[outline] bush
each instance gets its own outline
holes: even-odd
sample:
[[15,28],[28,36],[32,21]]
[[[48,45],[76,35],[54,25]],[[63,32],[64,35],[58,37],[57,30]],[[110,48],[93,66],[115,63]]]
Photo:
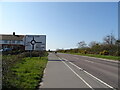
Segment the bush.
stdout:
[[87,54],[87,52],[88,51],[84,50],[84,54]]
[[103,55],[103,52],[98,53],[101,55]]
[[16,55],[24,52],[24,50],[14,50],[10,51],[3,51],[2,54],[5,55],[9,55],[7,54],[12,55]]
[[100,55],[109,55],[109,52],[106,50],[102,50],[104,51],[100,52]]
[[87,50],[81,50],[80,53],[83,54],[87,54]]
[[116,51],[115,54],[115,56],[120,56],[120,51]]
[[24,56],[25,57],[31,57],[29,56],[34,57],[39,57],[48,56],[48,52],[44,51],[34,51],[28,52],[29,51],[22,53]]

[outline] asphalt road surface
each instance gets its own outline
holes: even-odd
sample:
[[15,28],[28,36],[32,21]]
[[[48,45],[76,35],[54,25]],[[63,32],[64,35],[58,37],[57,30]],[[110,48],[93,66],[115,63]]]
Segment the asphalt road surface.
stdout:
[[107,90],[115,90],[113,89],[118,88],[118,62],[110,61],[108,60],[98,59],[90,57],[76,55],[66,54],[58,53],[56,56],[54,53],[50,53],[48,57],[49,59],[47,66],[45,70],[45,73],[43,78],[43,82],[41,84],[40,88],[90,88],[92,90],[96,90],[94,89],[101,88]]

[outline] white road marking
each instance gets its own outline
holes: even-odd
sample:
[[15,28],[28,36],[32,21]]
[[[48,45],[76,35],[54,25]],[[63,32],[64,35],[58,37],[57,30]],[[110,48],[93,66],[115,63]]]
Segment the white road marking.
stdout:
[[95,63],[93,61],[87,60],[83,60],[91,63]]
[[73,56],[77,56],[79,55],[75,55]]
[[[83,60],[91,63],[95,63],[93,61],[87,60]],[[72,58],[78,59],[80,58],[74,57]]]
[[80,58],[74,57],[75,59],[79,59]]
[[[104,82],[91,74],[79,67],[73,63],[72,62],[68,62],[73,65],[79,69],[84,71],[86,73],[100,82],[104,84],[110,88],[114,89],[112,90],[116,90],[116,89]],[[61,59],[63,59],[67,61],[69,61],[67,59],[63,58]]]
[[[87,60],[83,60],[91,63],[95,63],[93,61]],[[72,58],[78,59],[80,58],[74,57]]]
[[113,60],[106,59],[100,58],[99,58],[87,56],[82,56],[80,57],[85,57],[97,59],[106,61],[111,62],[119,63],[118,62],[120,61],[115,60],[117,61]]
[[93,90],[94,90],[87,82],[74,71],[70,66],[63,61],[61,60],[63,59],[59,58],[71,71],[80,79],[90,88]]
[[[68,62],[74,66],[76,64],[74,64],[70,62]],[[77,67],[79,66],[75,66],[81,70],[82,70],[84,69]]]

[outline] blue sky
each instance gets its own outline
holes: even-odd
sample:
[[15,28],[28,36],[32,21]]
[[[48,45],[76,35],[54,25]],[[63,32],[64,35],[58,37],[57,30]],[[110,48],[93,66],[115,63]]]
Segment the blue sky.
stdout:
[[88,45],[90,41],[95,41],[102,42],[104,36],[108,35],[112,32],[115,36],[117,39],[118,33],[118,3],[116,2],[2,2],[4,3],[0,3],[0,34],[12,34],[12,32],[16,32],[16,34],[25,34],[23,35],[29,34],[42,35],[46,35],[47,39],[46,38],[47,44],[47,49],[49,49],[54,50],[59,48],[59,49],[63,48],[64,49],[69,48],[73,48],[77,47],[77,43],[81,41],[85,41]]

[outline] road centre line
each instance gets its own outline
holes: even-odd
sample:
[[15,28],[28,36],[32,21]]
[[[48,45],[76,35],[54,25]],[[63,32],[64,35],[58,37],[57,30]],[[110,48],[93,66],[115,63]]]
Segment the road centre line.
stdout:
[[[91,63],[95,63],[93,61],[87,60],[83,60]],[[78,59],[80,58],[74,57],[72,58]]]
[[75,55],[73,56],[77,56],[79,55]]
[[[100,82],[104,84],[110,88],[114,89],[112,90],[116,90],[116,89],[104,82],[91,74],[79,67],[73,63],[72,62],[68,62],[78,68],[79,69],[84,71],[82,72],[84,72],[94,78]],[[68,61],[67,59],[63,58],[61,59]]]
[[63,61],[61,60],[63,59],[59,58],[71,71],[80,79],[90,88],[93,90],[94,90],[87,82],[74,71],[70,66]]
[[91,63],[95,63],[93,61],[87,60],[83,60]]
[[88,56],[76,55],[71,54],[69,55],[78,56],[91,58],[98,59],[105,61],[117,63],[119,63],[119,61],[115,60],[117,61],[113,60],[112,60],[101,58],[92,57]]
[[80,58],[74,57],[75,59],[79,59]]
[[[118,61],[106,59],[93,57],[87,56],[82,56],[80,57],[85,57],[97,59],[110,62],[118,63]],[[77,55],[76,54],[76,56],[77,56]]]

